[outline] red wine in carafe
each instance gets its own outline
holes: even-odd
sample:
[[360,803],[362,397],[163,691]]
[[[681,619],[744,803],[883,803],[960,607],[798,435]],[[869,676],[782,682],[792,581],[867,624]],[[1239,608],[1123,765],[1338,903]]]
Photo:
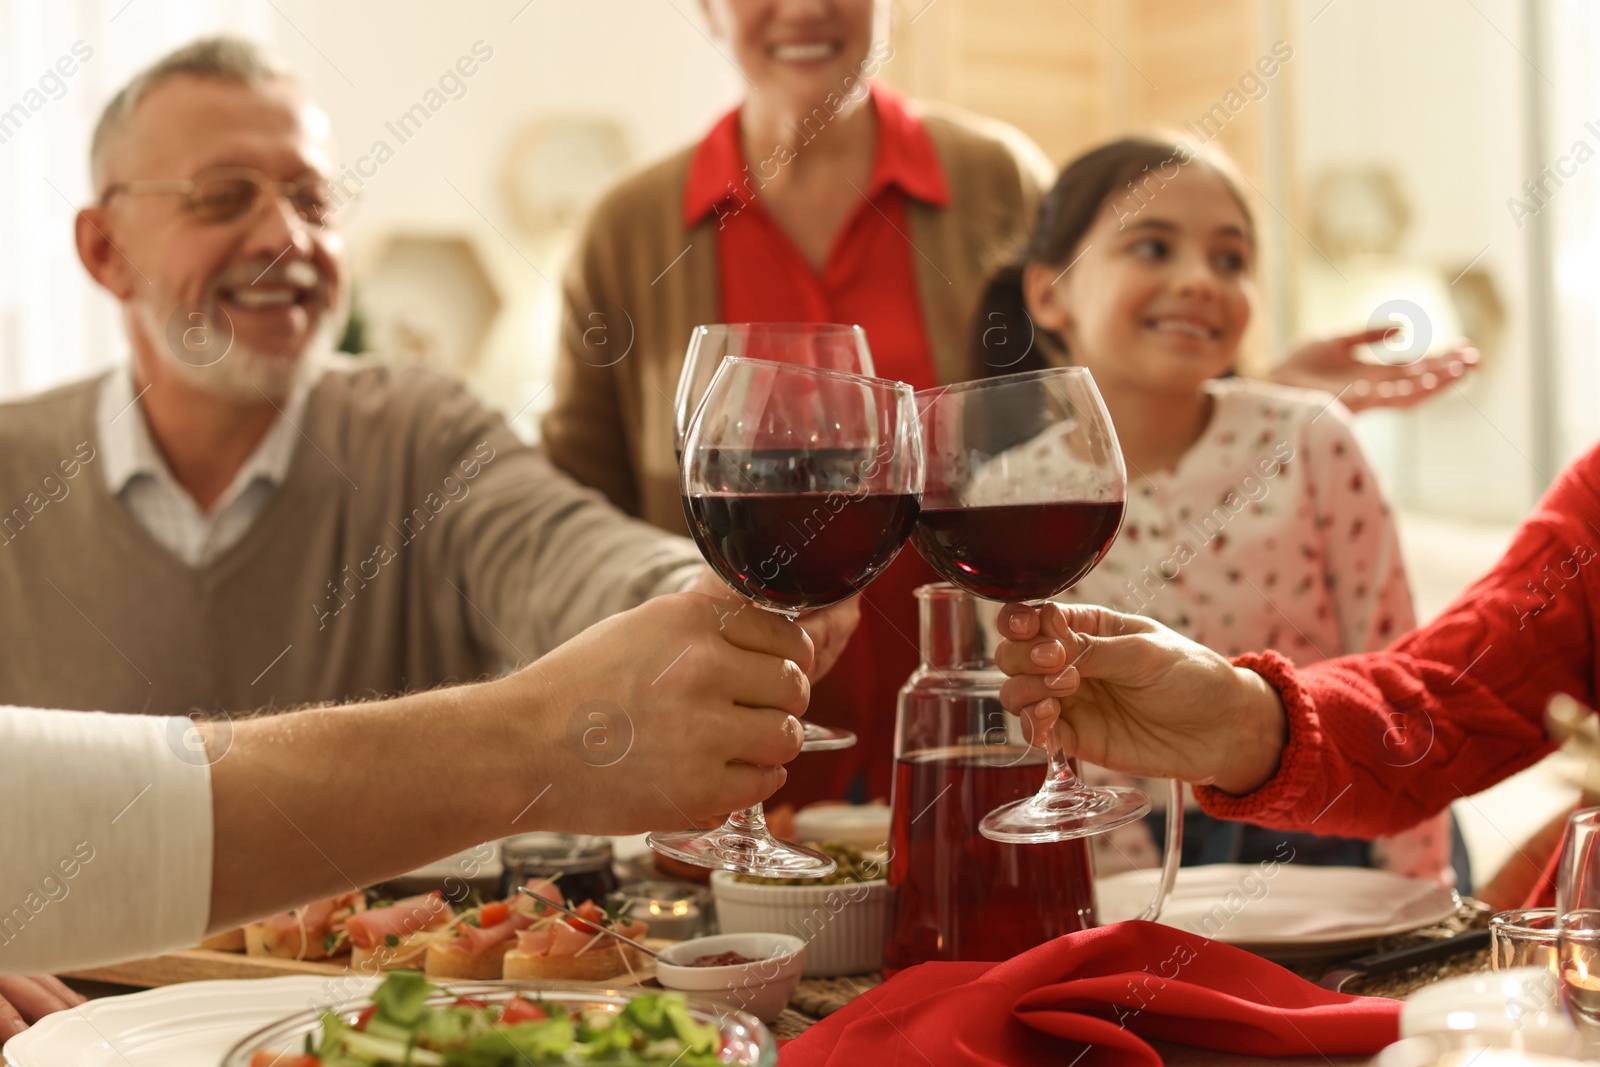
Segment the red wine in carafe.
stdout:
[[889,881],[896,891],[886,955],[887,972],[929,960],[1002,961],[1061,935],[1096,925],[1088,843],[1086,839],[1019,846],[994,842],[979,834],[979,821],[996,806],[1035,794],[1044,774],[1045,756],[1041,750],[1018,745],[994,746],[978,744],[921,750],[904,754],[896,762]]

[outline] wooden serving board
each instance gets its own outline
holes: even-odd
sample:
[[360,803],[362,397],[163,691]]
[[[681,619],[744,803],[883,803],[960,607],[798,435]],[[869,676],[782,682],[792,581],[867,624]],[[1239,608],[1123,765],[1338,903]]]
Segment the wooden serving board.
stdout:
[[149,958],[67,973],[68,977],[148,988],[202,980],[263,978],[296,975],[308,975],[341,977],[352,973],[343,962],[296,960],[270,957],[250,956],[244,953],[197,948],[172,952]]
[[[348,957],[329,961],[308,961],[248,955],[244,953],[195,948],[117,964],[66,973],[65,977],[148,988],[201,980],[247,979],[300,975],[341,977],[356,973],[348,967]],[[526,982],[532,988],[624,988],[643,984],[655,977],[655,961],[646,957],[631,976],[626,973],[602,983],[565,982]],[[652,949],[659,950],[677,942],[647,937],[643,943]]]

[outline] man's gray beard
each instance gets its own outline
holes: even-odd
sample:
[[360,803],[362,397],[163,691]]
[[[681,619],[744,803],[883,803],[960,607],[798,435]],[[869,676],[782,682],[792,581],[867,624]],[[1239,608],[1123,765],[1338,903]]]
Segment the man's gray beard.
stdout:
[[199,365],[185,361],[172,352],[167,342],[164,317],[159,317],[148,303],[141,301],[136,305],[136,315],[150,345],[163,365],[177,377],[196,388],[218,398],[238,403],[259,403],[263,398],[277,405],[286,400],[298,381],[321,356],[331,351],[343,317],[333,309],[325,311],[303,350],[294,356],[273,355],[260,352],[236,340],[221,359],[209,365]]

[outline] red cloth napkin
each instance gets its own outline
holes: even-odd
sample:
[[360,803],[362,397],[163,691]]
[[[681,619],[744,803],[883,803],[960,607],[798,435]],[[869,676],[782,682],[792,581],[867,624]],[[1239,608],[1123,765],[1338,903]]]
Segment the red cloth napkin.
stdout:
[[1371,1054],[1398,1039],[1400,1001],[1332,993],[1246,951],[1152,922],[1129,921],[1063,936],[1002,963],[928,963],[911,967],[814,1026],[782,1049],[781,1067],[843,1067],[847,1065],[1001,1067],[1038,1063],[1161,1067],[1161,1058],[1144,1037],[1255,1056]]

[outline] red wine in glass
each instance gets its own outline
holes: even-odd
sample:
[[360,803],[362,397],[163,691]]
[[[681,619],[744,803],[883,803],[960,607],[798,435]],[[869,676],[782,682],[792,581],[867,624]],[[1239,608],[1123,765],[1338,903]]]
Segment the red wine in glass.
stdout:
[[1113,544],[1125,511],[1121,500],[1112,502],[1060,501],[968,507],[922,508],[913,536],[914,545],[931,566],[949,581],[987,599],[1007,602],[1044,601],[1072,587],[1092,570]]
[[891,563],[908,536],[917,514],[917,498],[910,494],[866,494],[854,499],[843,493],[714,493],[685,496],[685,508],[692,521],[692,532],[709,564],[730,586],[769,608],[784,612],[801,612],[837,603],[860,591]]
[[[723,359],[730,356],[812,367],[868,377],[876,375],[865,332],[859,325],[763,322],[701,325],[693,329],[674,398],[675,425],[674,444],[676,463],[682,469],[684,440],[694,415]],[[804,722],[805,752],[847,748],[856,744],[856,735],[848,730]],[[695,522],[686,509],[686,518],[691,528]]]
[[[995,377],[917,393],[927,470],[921,512],[913,540],[925,560],[949,582],[978,596],[997,601],[1038,603],[1058,595],[1086,576],[1107,552],[1122,524],[1127,475],[1111,420],[1088,369],[1065,367]],[[1077,778],[1057,730],[1045,737],[1049,755],[1045,783],[1035,795],[995,809],[979,825],[984,837],[1008,844],[1057,842],[1105,832],[1137,819],[1150,809],[1149,797],[1138,790],[1115,786],[1087,787]]]

